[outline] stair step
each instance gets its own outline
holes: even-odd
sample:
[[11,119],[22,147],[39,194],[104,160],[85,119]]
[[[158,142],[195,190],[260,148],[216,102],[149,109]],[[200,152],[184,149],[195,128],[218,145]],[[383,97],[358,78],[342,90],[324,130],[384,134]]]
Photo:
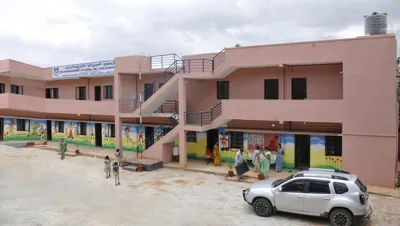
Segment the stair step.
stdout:
[[133,172],[136,172],[137,171],[137,167],[136,166],[128,165],[130,166],[125,166],[124,169],[125,170]]

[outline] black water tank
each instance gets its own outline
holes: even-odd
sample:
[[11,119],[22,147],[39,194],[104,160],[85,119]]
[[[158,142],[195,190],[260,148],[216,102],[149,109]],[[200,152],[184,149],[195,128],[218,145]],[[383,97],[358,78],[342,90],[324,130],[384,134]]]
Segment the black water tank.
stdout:
[[375,12],[371,15],[368,15],[364,16],[365,26],[365,35],[371,35],[386,34],[387,32],[387,13],[379,13]]

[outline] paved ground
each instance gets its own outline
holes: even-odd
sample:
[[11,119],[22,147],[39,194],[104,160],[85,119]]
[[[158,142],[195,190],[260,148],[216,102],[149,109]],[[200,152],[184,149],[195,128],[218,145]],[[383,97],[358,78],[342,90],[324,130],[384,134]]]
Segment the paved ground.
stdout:
[[[329,225],[328,221],[322,219],[299,216],[288,214],[278,214],[270,218],[262,218],[255,216],[251,207],[244,203],[241,196],[241,190],[246,188],[249,184],[225,181],[223,177],[214,175],[166,169],[148,173],[140,173],[122,172],[121,181],[121,186],[116,187],[111,179],[106,179],[103,170],[103,160],[99,159],[83,157],[72,157],[61,161],[56,152],[33,149],[18,149],[0,145],[0,225],[97,225],[160,225],[187,226],[252,225]],[[400,199],[372,195],[371,200],[374,211],[373,219],[361,225],[400,225]]]

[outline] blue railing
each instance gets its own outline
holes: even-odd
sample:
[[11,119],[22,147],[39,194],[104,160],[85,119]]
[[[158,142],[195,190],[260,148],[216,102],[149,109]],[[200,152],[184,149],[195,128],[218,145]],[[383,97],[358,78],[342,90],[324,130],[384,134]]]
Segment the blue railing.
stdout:
[[169,67],[172,64],[176,61],[178,60],[182,60],[183,59],[176,54],[174,52],[173,54],[169,54],[157,55],[150,56],[151,68],[152,69],[160,69]]
[[212,106],[210,111],[202,112],[185,112],[185,116],[184,121],[185,119],[185,124],[194,125],[201,125],[199,126],[207,125],[211,124],[212,121],[217,118],[222,114],[222,107],[221,102],[219,103],[213,107]]

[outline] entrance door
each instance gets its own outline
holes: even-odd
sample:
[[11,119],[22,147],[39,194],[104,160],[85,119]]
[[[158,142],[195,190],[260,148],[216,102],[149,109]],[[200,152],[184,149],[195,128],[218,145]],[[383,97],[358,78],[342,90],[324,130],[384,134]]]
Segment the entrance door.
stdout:
[[306,78],[292,78],[292,99],[297,100],[302,100],[307,99],[307,82]]
[[279,80],[277,79],[268,79],[264,80],[264,99],[279,99]]
[[101,86],[95,86],[94,89],[95,97],[95,101],[101,101]]
[[95,144],[97,147],[101,147],[102,145],[102,128],[101,123],[95,123]]
[[48,141],[52,140],[52,124],[51,120],[46,120],[46,124],[47,136],[47,140],[50,140]]
[[309,168],[310,164],[310,136],[308,135],[295,135],[295,167],[298,168]]
[[211,129],[213,130],[208,130],[207,133],[207,147],[211,149],[209,150],[213,150],[214,145],[218,142],[218,130],[216,129]]
[[154,89],[153,84],[153,83],[149,84],[144,84],[144,101],[145,101],[150,98],[153,94]]
[[4,118],[0,118],[0,140],[3,140],[4,136]]
[[147,149],[154,144],[154,127],[145,127],[145,145],[146,149]]

